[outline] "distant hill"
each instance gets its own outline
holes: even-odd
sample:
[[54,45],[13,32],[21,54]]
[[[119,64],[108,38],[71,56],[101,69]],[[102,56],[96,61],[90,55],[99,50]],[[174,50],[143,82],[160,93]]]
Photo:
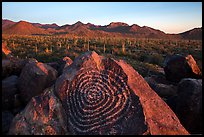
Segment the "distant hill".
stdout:
[[202,38],[202,27],[200,28],[194,28],[194,29],[178,34],[184,39],[188,39],[201,40]]
[[31,23],[33,26],[38,27],[45,29],[50,29],[48,28],[55,29],[59,28],[59,27],[56,23],[50,24],[45,24],[35,23]]
[[2,30],[6,30],[4,29],[8,28],[16,23],[16,22],[11,21],[6,19],[4,19],[6,20],[2,19]]
[[4,29],[3,32],[5,34],[12,34],[27,35],[42,34],[47,34],[49,33],[45,31],[45,30],[38,27],[33,26],[31,23],[24,21],[20,21],[16,23],[11,26]]
[[58,34],[64,35],[66,34],[80,36],[97,37],[110,36],[117,37],[121,36],[126,37],[143,38],[147,38],[168,39],[183,39],[198,40],[202,40],[202,28],[195,28],[191,30],[182,33],[176,34],[166,34],[165,32],[146,26],[142,26],[142,27],[136,24],[134,24],[130,26],[128,24],[121,22],[111,22],[110,24],[102,26],[89,23],[85,24],[79,21],[74,24],[70,25],[68,24],[60,26],[54,23],[53,24],[49,24],[31,23],[24,21],[16,22],[18,23],[8,20],[6,20],[2,19],[2,33],[5,34],[17,34],[24,35],[45,34],[49,34],[53,35]]

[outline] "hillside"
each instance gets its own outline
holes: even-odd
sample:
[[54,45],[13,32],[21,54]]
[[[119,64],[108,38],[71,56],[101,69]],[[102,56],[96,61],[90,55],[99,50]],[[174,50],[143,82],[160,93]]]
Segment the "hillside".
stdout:
[[2,30],[4,30],[9,27],[15,24],[16,22],[11,21],[6,19],[2,19]]
[[5,29],[4,29],[2,33],[7,34],[13,34],[26,35],[41,34],[47,34],[49,33],[45,31],[45,30],[38,27],[33,26],[32,24],[25,21],[20,21],[11,26]]
[[191,30],[181,33],[180,34],[183,39],[190,39],[201,40],[202,38],[202,27],[200,28],[195,28]]

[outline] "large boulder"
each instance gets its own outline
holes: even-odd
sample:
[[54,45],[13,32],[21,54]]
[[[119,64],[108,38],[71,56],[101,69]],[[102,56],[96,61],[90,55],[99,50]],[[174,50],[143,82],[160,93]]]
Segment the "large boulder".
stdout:
[[26,59],[20,59],[13,57],[8,59],[3,59],[2,62],[2,79],[3,79],[12,75],[15,75],[20,76],[20,74],[22,70],[27,63],[36,62],[37,62],[37,60],[32,58]]
[[8,110],[13,108],[15,104],[15,99],[16,101],[15,95],[18,93],[17,84],[18,77],[14,75],[13,75],[9,77],[8,77],[3,80],[2,81],[2,107],[4,110]]
[[8,58],[14,57],[11,55],[11,50],[7,47],[7,43],[6,42],[2,42],[2,57],[3,59]]
[[24,109],[25,105],[25,103],[24,105],[22,101],[21,100],[20,95],[19,93],[15,94],[14,99],[14,106],[12,110],[10,111],[15,115]]
[[177,95],[177,85],[174,84],[176,83],[172,83],[165,80],[166,79],[159,76],[149,76],[151,77],[146,77],[144,78],[149,85],[160,97],[165,98],[169,98],[169,97]]
[[202,77],[202,76],[201,72],[194,59],[191,55],[186,56],[182,56],[177,54],[166,58],[164,64],[164,69],[167,80],[175,82],[179,82],[181,79],[186,78],[196,78],[198,79]]
[[12,113],[8,111],[3,111],[2,114],[2,132],[3,134],[7,134],[9,130],[11,123],[14,117]]
[[66,126],[66,118],[64,110],[59,100],[53,93],[53,87],[52,87],[45,89],[44,93],[38,96],[31,98],[33,99],[29,102],[24,110],[18,114],[16,116],[13,120],[9,131],[9,135],[53,135],[68,134],[68,132]]
[[202,79],[196,79],[186,78],[181,80],[178,86],[178,96],[176,99],[176,107],[175,112],[179,118],[184,127],[191,133],[197,134],[201,134],[202,132]]
[[[76,58],[73,63],[69,66],[57,80],[54,85],[50,90],[55,93],[51,95],[50,99],[43,95],[33,98],[22,113],[16,117],[10,130],[10,134],[70,134],[79,135],[77,134],[90,135],[94,134],[101,135],[117,135],[121,134],[130,135],[145,135],[149,134],[154,135],[164,135],[189,134],[181,124],[179,120],[172,110],[168,106],[149,86],[142,77],[128,64],[121,60],[117,61],[113,59],[103,57],[94,52],[86,52],[86,53]],[[51,132],[44,132],[48,125]],[[56,101],[51,100],[52,96],[56,96]],[[56,115],[52,114],[52,110],[56,110]],[[54,126],[48,123],[55,123]]]
[[100,134],[98,135],[107,134],[128,134],[132,135],[151,134],[153,135],[158,134],[188,134],[184,127],[180,124],[179,120],[172,110],[168,106],[149,86],[141,76],[128,64],[121,60],[117,61],[113,59],[107,58],[100,56],[94,52],[86,52],[86,53],[76,58],[70,67],[67,68],[64,72],[57,80],[55,84],[55,93],[60,99],[66,112],[68,119],[68,128],[71,134]]
[[68,57],[64,57],[63,59],[59,61],[60,66],[58,70],[58,71],[60,74],[61,75],[62,74],[65,69],[66,71],[66,68],[70,66],[73,62],[72,59],[71,59]]
[[18,85],[18,87],[20,91],[20,95],[23,102],[26,103],[34,96],[38,95],[43,92],[44,89],[51,86],[53,84],[57,77],[57,71],[53,68],[45,64],[38,62],[30,62],[32,63],[27,63],[25,67],[23,69],[19,78]]

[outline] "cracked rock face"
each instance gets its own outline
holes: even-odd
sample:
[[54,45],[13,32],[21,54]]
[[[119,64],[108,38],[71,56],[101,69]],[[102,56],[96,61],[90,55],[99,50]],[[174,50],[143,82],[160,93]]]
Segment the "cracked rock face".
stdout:
[[[26,133],[39,134],[61,134],[90,135],[94,134],[99,135],[103,135],[107,134],[114,135],[118,135],[122,134],[129,135],[137,135],[150,134],[154,135],[163,134],[189,134],[182,125],[174,113],[170,108],[149,86],[145,81],[132,67],[122,60],[118,61],[100,56],[94,52],[86,52],[86,53],[76,58],[72,64],[64,70],[63,74],[57,79],[52,89],[54,93],[52,96],[56,96],[60,101],[58,101],[60,107],[57,107],[55,104],[45,99],[36,99],[39,98],[44,98],[44,95],[33,98],[24,111],[13,122],[11,133],[16,133],[23,134],[24,130],[27,126],[23,125],[21,121],[24,118],[30,117],[33,118],[25,123],[28,125],[35,125],[34,127],[35,132],[31,132],[32,128],[25,130]],[[56,113],[64,111],[63,115],[58,116],[57,118],[50,114],[49,108],[54,105],[55,106]],[[53,129],[53,124],[46,125],[52,120],[64,121],[58,129]],[[48,132],[41,131],[42,127],[49,128]],[[40,125],[36,125],[33,123],[37,118]],[[51,119],[45,119],[43,115],[51,117]],[[36,104],[43,104],[39,108],[35,105]],[[19,124],[18,129],[22,129],[17,131],[15,126]],[[49,107],[44,106],[48,101],[49,103]],[[64,129],[63,132],[59,132],[59,129]],[[36,115],[38,112],[41,114]],[[26,113],[30,112],[29,115]]]

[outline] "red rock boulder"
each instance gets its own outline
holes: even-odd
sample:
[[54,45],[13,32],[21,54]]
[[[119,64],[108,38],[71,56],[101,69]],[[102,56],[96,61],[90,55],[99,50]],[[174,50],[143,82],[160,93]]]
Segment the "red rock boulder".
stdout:
[[33,62],[37,62],[37,60],[35,59],[30,58],[28,59],[20,59],[14,57],[7,59],[3,59],[2,62],[2,79],[3,79],[12,75],[15,75],[20,76],[20,74],[22,70],[27,63]]
[[60,99],[66,112],[68,119],[67,123],[69,131],[73,134],[77,134],[90,135],[94,134],[101,135],[117,135],[121,134],[130,135],[142,135],[146,134],[157,135],[168,135],[189,134],[182,125],[177,117],[169,107],[149,86],[145,80],[129,65],[122,60],[118,61],[100,56],[94,52],[86,52],[86,53],[76,58],[70,67],[66,69],[63,73],[57,80],[55,84],[55,93]]
[[10,130],[9,131],[9,135],[63,135],[68,134],[68,132],[66,126],[66,118],[64,110],[59,100],[53,93],[53,87],[46,89],[43,94],[40,95],[32,98],[32,100],[31,100],[23,111],[16,115],[11,124]]
[[185,56],[187,57],[183,56],[176,54],[178,55],[174,55],[165,59],[164,65],[164,69],[167,80],[175,82],[179,82],[181,79],[186,78],[198,78],[198,79],[202,77],[202,74],[194,59],[191,55]]
[[57,71],[53,68],[45,64],[38,62],[33,62],[31,63],[27,63],[25,67],[23,69],[20,75],[18,83],[18,87],[20,91],[20,95],[23,102],[26,103],[33,97],[42,93],[44,89],[51,86],[55,81],[57,77]]
[[59,62],[60,66],[58,70],[58,71],[60,74],[61,75],[65,69],[71,65],[73,61],[68,57],[65,57]]

